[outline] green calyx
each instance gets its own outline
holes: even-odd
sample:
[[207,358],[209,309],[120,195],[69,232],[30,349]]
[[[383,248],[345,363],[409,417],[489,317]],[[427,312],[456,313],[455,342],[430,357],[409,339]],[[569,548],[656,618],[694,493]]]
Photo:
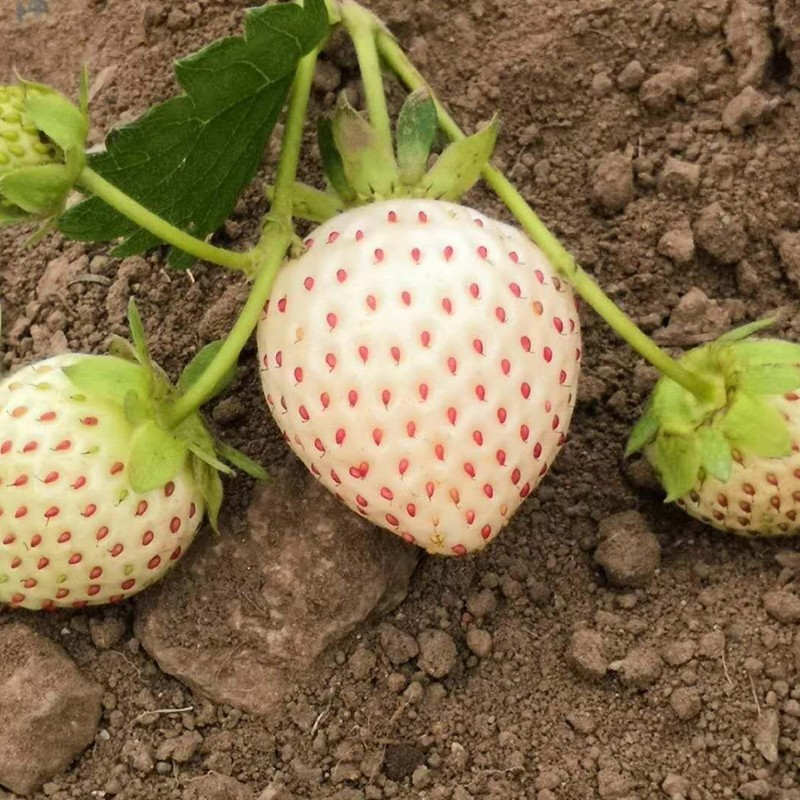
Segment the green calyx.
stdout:
[[394,151],[364,115],[352,107],[343,93],[340,97],[333,118],[321,120],[318,129],[318,143],[328,187],[325,192],[298,182],[293,190],[293,216],[320,223],[347,208],[392,198],[425,198],[457,201],[477,182],[494,149],[499,129],[498,121],[494,118],[473,135],[448,145],[429,169],[429,161],[436,139],[438,123],[435,104],[428,90],[419,89],[408,96],[399,114],[395,130]]
[[31,220],[51,220],[63,211],[67,198],[85,164],[85,148],[88,126],[86,79],[84,74],[81,90],[81,107],[77,107],[61,94],[46,86],[25,81],[17,85],[0,86],[0,226]]
[[669,378],[662,377],[652,392],[645,412],[632,430],[626,449],[626,456],[643,450],[659,476],[667,493],[667,503],[676,500],[691,490],[707,473],[724,482],[729,479],[734,459],[749,455],[762,458],[781,458],[791,453],[792,439],[787,421],[774,404],[774,398],[800,389],[800,345],[777,339],[752,339],[752,334],[766,327],[771,322],[758,322],[733,331],[714,342],[692,350],[680,360],[681,366],[707,380],[715,389],[711,397],[698,398]]
[[[214,342],[203,348],[187,366],[175,387],[150,356],[139,312],[132,298],[128,310],[132,343],[119,337],[112,340],[111,355],[85,359],[63,369],[65,374],[76,387],[87,394],[119,405],[133,430],[128,458],[130,486],[137,492],[144,493],[163,485],[173,478],[187,465],[205,500],[210,522],[216,531],[223,492],[220,473],[232,474],[233,470],[225,462],[263,481],[267,476],[262,468],[238,450],[214,439],[199,413],[193,413],[174,426],[168,426],[169,409],[177,396],[191,386],[220,348],[222,342]],[[233,379],[236,368],[232,368],[215,387],[216,395],[225,390]]]

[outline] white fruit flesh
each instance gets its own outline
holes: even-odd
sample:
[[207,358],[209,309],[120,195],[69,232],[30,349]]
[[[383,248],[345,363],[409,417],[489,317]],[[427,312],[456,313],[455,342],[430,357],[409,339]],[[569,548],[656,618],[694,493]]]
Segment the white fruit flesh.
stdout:
[[545,257],[520,231],[465,207],[439,201],[397,200],[351,210],[318,227],[308,243],[308,251],[281,270],[257,333],[262,380],[269,407],[292,448],[319,479],[357,513],[432,552],[457,555],[483,547],[506,524],[522,500],[536,487],[562,446],[574,406],[580,367],[580,329],[573,293],[554,273]]
[[31,609],[89,605],[118,601],[139,591],[162,577],[192,541],[203,515],[203,502],[187,467],[165,486],[141,495],[130,489],[125,462],[132,431],[121,409],[108,402],[86,399],[67,378],[61,368],[87,356],[68,354],[29,365],[0,382],[0,408],[4,417],[0,429],[0,602]]
[[800,534],[800,392],[772,398],[772,402],[786,418],[793,433],[793,449],[790,456],[783,458],[763,458],[735,453],[730,480],[723,483],[709,474],[688,494],[679,500],[678,504],[694,517],[719,529],[743,535],[762,536],[778,536]]

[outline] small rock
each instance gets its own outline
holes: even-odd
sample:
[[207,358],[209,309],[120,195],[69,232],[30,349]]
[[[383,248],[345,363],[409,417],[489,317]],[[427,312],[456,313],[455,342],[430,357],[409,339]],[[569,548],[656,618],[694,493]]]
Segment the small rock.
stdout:
[[32,793],[70,764],[74,758],[93,742],[101,714],[102,687],[84,677],[75,664],[59,646],[20,623],[12,622],[0,626],[0,661],[2,668],[0,679],[0,783],[19,795]]
[[702,658],[717,660],[723,657],[725,652],[726,641],[724,632],[720,630],[715,630],[705,634],[700,638],[698,648],[698,655]]
[[670,642],[663,648],[661,654],[664,661],[671,666],[675,667],[684,665],[693,658],[696,649],[695,644],[692,640],[682,640]]
[[394,781],[401,781],[413,773],[415,769],[425,761],[425,754],[416,746],[400,742],[386,745],[384,761],[384,772],[387,778]]
[[183,792],[183,800],[253,800],[254,794],[250,787],[226,775],[211,772],[211,773],[194,778],[188,781]]
[[492,645],[492,637],[489,632],[476,628],[470,628],[467,633],[466,638],[466,643],[468,647],[474,654],[480,658],[485,658],[491,653]]
[[657,681],[661,674],[663,667],[661,658],[655,649],[648,647],[636,647],[629,652],[623,660],[611,663],[609,669],[618,673],[623,684],[629,686],[640,689],[645,689]]
[[731,319],[729,309],[716,301],[711,299],[698,287],[692,287],[681,299],[672,312],[667,326],[655,332],[654,337],[659,343],[674,346],[685,346],[709,341],[729,329]]
[[628,91],[635,90],[639,88],[644,80],[646,74],[644,68],[638,60],[631,60],[623,69],[619,74],[617,78],[617,83],[620,89]]
[[257,799],[258,800],[294,800],[294,796],[288,789],[282,781],[276,780],[262,790]]
[[638,587],[646,585],[652,578],[660,563],[660,546],[658,540],[650,529],[644,517],[635,510],[616,514],[603,520],[599,525],[598,534],[600,541],[594,555],[595,562],[602,567],[608,579],[613,585],[621,587]]
[[737,791],[739,796],[743,800],[758,800],[761,798],[768,798],[772,796],[772,788],[769,782],[764,779],[758,779],[744,783],[739,786]]
[[679,687],[674,690],[670,696],[670,705],[677,716],[683,721],[687,721],[697,716],[702,709],[702,703],[698,690],[692,687]]
[[493,613],[497,607],[497,599],[495,593],[490,589],[486,589],[469,595],[466,602],[467,610],[475,617],[479,619],[486,617]]
[[594,171],[591,182],[593,199],[606,210],[612,212],[622,211],[634,196],[633,167],[631,156],[618,152],[612,152],[603,156]]
[[457,649],[453,638],[445,632],[437,629],[430,629],[421,632],[418,638],[419,649],[418,664],[425,673],[437,679],[444,677],[452,671],[457,661]]
[[747,0],[734,0],[725,28],[728,48],[739,70],[738,81],[739,86],[758,86],[763,82],[773,53],[773,47],[770,32],[770,15],[768,10]]
[[617,798],[624,798],[634,787],[634,783],[631,777],[617,768],[612,766],[602,768],[598,772],[597,778],[598,784],[598,795],[605,800],[611,800]]
[[770,98],[750,86],[746,86],[741,92],[728,103],[722,113],[722,125],[734,135],[741,135],[746,127],[750,127],[759,123],[765,116],[776,108],[781,102],[779,98]]
[[567,650],[566,657],[569,664],[578,675],[586,679],[598,681],[604,678],[608,670],[609,664],[605,651],[605,643],[602,635],[599,631],[583,629],[573,633]]
[[383,650],[393,665],[399,665],[407,662],[416,657],[420,651],[417,641],[412,635],[388,623],[384,623],[380,628],[380,642]]
[[176,737],[171,738],[164,741],[159,745],[156,751],[156,758],[161,761],[171,760],[177,763],[186,763],[192,760],[203,740],[203,736],[198,731],[189,731]]
[[687,219],[685,224],[665,232],[659,241],[657,247],[657,252],[661,255],[670,259],[673,263],[681,265],[688,264],[695,258],[695,243],[693,233]]
[[701,171],[700,165],[674,158],[669,156],[659,176],[658,187],[660,191],[673,195],[683,197],[688,197],[695,193],[699,184]]
[[778,759],[778,742],[780,734],[779,712],[773,708],[765,708],[756,720],[753,737],[753,742],[756,748],[768,763],[775,763]]
[[365,647],[358,647],[350,657],[348,664],[351,675],[357,680],[365,680],[369,678],[377,663],[377,658],[375,653]]
[[800,7],[795,0],[777,0],[774,9],[774,18],[775,26],[779,32],[778,46],[782,49],[792,66],[791,78],[795,86],[800,86]]
[[778,248],[780,257],[785,271],[788,278],[794,282],[799,289],[800,287],[800,232],[781,231],[775,238],[775,243]]
[[594,96],[603,97],[607,95],[613,89],[614,83],[607,73],[599,73],[592,79],[591,92]]
[[748,236],[742,224],[722,207],[717,201],[702,209],[694,225],[695,238],[698,245],[718,261],[724,264],[732,264],[744,257],[748,243]]
[[320,58],[317,62],[313,82],[314,88],[322,92],[334,92],[341,85],[342,77],[341,70],[334,64],[330,61]]
[[793,623],[800,622],[800,597],[797,595],[785,589],[778,589],[767,592],[763,597],[763,601],[765,609],[770,616],[782,623],[788,624]]
[[691,782],[686,778],[678,774],[670,773],[665,778],[661,785],[661,788],[665,795],[673,800],[687,800],[691,786]]
[[100,619],[96,618],[91,618],[89,622],[89,629],[91,638],[93,643],[98,649],[105,650],[112,648],[120,641],[125,634],[126,628],[125,622],[121,619],[117,617],[108,617]]
[[36,297],[38,301],[44,301],[53,296],[65,296],[68,284],[82,272],[88,271],[89,265],[88,255],[71,262],[67,256],[62,255],[48,262],[44,271],[37,284]]
[[642,103],[648,110],[656,112],[665,112],[671,109],[678,98],[686,99],[696,87],[698,79],[698,73],[696,69],[680,65],[675,65],[654,75],[643,83],[640,88],[639,97]]
[[589,713],[576,710],[568,712],[565,716],[566,720],[571,727],[580,733],[587,735],[592,733],[596,728],[596,721]]

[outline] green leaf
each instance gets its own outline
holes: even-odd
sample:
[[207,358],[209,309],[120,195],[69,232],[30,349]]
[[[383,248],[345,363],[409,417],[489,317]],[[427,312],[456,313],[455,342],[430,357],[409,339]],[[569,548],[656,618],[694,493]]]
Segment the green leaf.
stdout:
[[396,128],[396,139],[397,159],[401,181],[407,185],[415,185],[421,180],[427,167],[427,163],[438,128],[438,118],[435,104],[429,91],[423,87],[411,93],[406,99],[400,111]]
[[753,366],[765,364],[789,364],[800,365],[800,344],[784,340],[774,339],[760,339],[740,342],[732,346],[737,360],[749,366]]
[[767,402],[738,391],[719,425],[720,430],[731,444],[744,452],[767,458],[787,456],[791,451],[791,436],[787,422],[779,411]]
[[76,387],[88,395],[100,397],[124,405],[126,394],[133,392],[142,396],[147,396],[148,383],[146,374],[140,365],[112,356],[85,356],[72,365],[63,368],[63,372]]
[[219,534],[218,519],[223,497],[223,488],[221,480],[217,471],[198,458],[192,458],[192,465],[193,477],[204,499],[206,506],[206,514],[214,531]]
[[237,449],[223,442],[217,441],[216,448],[219,455],[235,467],[246,474],[259,480],[265,481],[269,479],[269,475],[259,464]]
[[9,202],[29,213],[42,216],[59,212],[69,191],[72,187],[72,181],[65,166],[60,164],[46,164],[30,167],[20,167],[0,177],[0,196],[4,201]]
[[697,481],[701,464],[701,457],[697,441],[693,436],[676,436],[661,434],[657,438],[653,446],[648,452],[648,456],[659,475],[667,494],[666,502],[673,502],[691,490]]
[[130,296],[127,310],[128,322],[134,349],[137,359],[141,365],[149,369],[151,365],[151,359],[141,316],[137,305],[133,296]]
[[[203,347],[195,356],[180,375],[177,386],[179,392],[183,393],[198,380],[225,344],[225,340],[217,340]],[[209,399],[222,393],[232,382],[236,375],[236,364],[234,363],[216,385]]]
[[151,420],[143,423],[134,431],[131,440],[131,450],[128,473],[131,486],[136,492],[144,493],[163,485],[175,476],[185,464],[187,449],[185,444]]
[[38,129],[44,133],[65,152],[71,150],[83,153],[88,132],[88,121],[81,109],[64,96],[48,87],[28,82],[22,82],[26,89],[24,103],[26,112]]
[[709,426],[699,429],[697,436],[701,455],[702,465],[707,472],[723,482],[727,481],[730,477],[733,462],[730,445],[723,435],[717,430]]
[[632,429],[627,442],[625,452],[626,458],[637,452],[652,441],[658,433],[659,427],[659,421],[649,408],[637,422]]
[[389,197],[393,194],[399,181],[394,155],[384,144],[368,121],[350,105],[344,93],[341,93],[332,125],[334,142],[342,160],[344,172],[348,183],[361,198]]
[[738,385],[741,390],[751,395],[777,395],[792,391],[800,387],[800,366],[788,364],[768,364],[750,368],[739,377]]
[[420,185],[425,196],[430,198],[457,201],[477,182],[483,169],[487,164],[494,149],[499,130],[499,124],[496,118],[477,133],[452,143],[442,153],[432,168],[423,178]]
[[317,136],[324,172],[332,188],[346,204],[355,200],[355,194],[346,177],[343,161],[334,141],[332,120],[326,118],[320,118],[317,127]]
[[[99,174],[167,221],[202,239],[217,230],[232,210],[243,188],[252,180],[262,160],[264,149],[287,95],[298,60],[318,44],[329,30],[324,0],[305,0],[304,7],[291,3],[264,6],[247,12],[244,37],[227,37],[176,63],[176,75],[185,93],[150,109],[144,116],[112,133],[106,141],[107,151],[91,158],[90,164]],[[60,220],[61,230],[70,237],[88,241],[107,241],[123,236],[125,240],[113,253],[125,257],[155,247],[160,243],[96,197],[71,208]],[[170,265],[183,268],[191,265],[195,258],[179,251],[170,252]]]

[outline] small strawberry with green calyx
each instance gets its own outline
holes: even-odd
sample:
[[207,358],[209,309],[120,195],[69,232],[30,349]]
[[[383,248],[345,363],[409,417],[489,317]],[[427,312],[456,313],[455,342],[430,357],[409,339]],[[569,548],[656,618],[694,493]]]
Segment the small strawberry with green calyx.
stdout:
[[[234,449],[215,443],[199,416],[193,415],[171,430],[162,423],[163,412],[176,390],[149,358],[138,313],[132,303],[129,316],[134,345],[116,339],[112,349],[119,355],[62,354],[22,368],[0,382],[0,406],[5,421],[0,426],[0,603],[31,609],[51,609],[121,601],[158,580],[188,548],[206,512],[214,528],[223,493],[218,471],[230,472],[217,455],[262,478],[263,471]],[[180,384],[190,383],[219,346],[215,344],[201,351],[182,375]]]
[[67,196],[76,183],[86,161],[85,148],[88,125],[87,77],[84,71],[81,84],[81,103],[80,108],[49,87],[25,81],[15,85],[0,86],[0,226],[31,220],[43,220],[43,231],[64,210]]
[[751,336],[771,323],[758,322],[733,331],[714,342],[692,350],[679,362],[693,373],[704,378],[714,390],[699,398],[669,378],[661,378],[651,395],[645,413],[633,429],[627,447],[627,455],[643,450],[665,487],[668,502],[676,502],[691,515],[719,529],[743,535],[781,536],[800,533],[800,345],[791,342]]

